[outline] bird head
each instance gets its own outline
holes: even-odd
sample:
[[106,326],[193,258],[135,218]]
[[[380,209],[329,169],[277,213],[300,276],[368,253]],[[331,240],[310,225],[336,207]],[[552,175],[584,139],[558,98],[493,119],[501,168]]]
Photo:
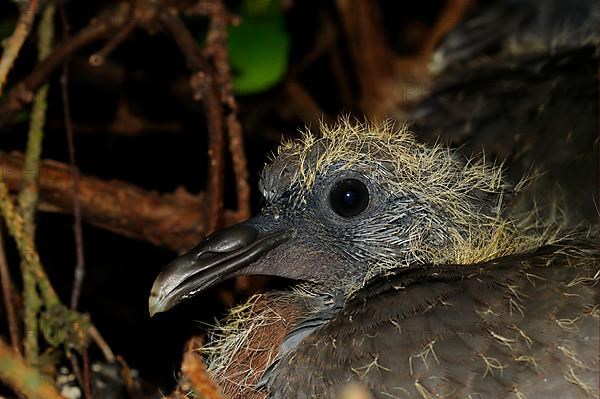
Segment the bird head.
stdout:
[[347,295],[364,285],[367,280],[390,269],[417,263],[430,264],[449,262],[472,263],[499,255],[499,248],[509,248],[506,242],[514,226],[501,217],[504,200],[510,189],[503,180],[499,168],[486,165],[484,161],[463,162],[451,151],[440,146],[428,146],[418,143],[405,127],[395,128],[392,124],[372,125],[354,124],[346,120],[332,126],[321,126],[319,136],[304,134],[301,140],[284,143],[270,164],[264,168],[259,187],[266,202],[260,214],[242,223],[214,233],[189,252],[165,267],[154,283],[149,300],[150,314],[161,312],[228,278],[243,275],[267,275],[283,277],[304,283],[316,292],[332,295]]

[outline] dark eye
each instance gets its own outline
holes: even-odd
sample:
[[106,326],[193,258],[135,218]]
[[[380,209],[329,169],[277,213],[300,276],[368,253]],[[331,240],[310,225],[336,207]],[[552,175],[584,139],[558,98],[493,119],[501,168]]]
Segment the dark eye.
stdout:
[[369,203],[369,193],[367,188],[363,182],[355,179],[344,179],[335,184],[330,193],[329,197],[331,208],[339,215],[343,217],[352,217],[357,215],[366,209]]

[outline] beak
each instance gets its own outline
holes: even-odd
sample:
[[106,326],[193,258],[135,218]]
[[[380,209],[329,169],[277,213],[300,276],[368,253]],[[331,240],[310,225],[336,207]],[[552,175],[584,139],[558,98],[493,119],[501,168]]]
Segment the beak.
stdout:
[[191,251],[176,259],[165,267],[154,282],[149,299],[149,310],[150,316],[170,309],[179,303],[212,286],[227,279],[242,268],[251,264],[288,239],[290,235],[281,231],[265,233],[260,233],[253,227],[247,224],[240,224],[219,231],[209,236]]

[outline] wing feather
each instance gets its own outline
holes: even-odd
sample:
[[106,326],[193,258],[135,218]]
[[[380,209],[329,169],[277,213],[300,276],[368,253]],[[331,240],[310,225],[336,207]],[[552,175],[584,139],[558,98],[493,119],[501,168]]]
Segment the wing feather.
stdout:
[[347,383],[358,383],[368,388],[375,398],[469,397],[474,398],[538,398],[556,397],[585,398],[598,396],[599,328],[598,256],[589,248],[568,245],[547,247],[533,253],[508,257],[477,265],[424,266],[398,270],[371,283],[355,294],[338,315],[302,341],[295,350],[287,354],[272,372],[267,383],[271,398],[333,398]]

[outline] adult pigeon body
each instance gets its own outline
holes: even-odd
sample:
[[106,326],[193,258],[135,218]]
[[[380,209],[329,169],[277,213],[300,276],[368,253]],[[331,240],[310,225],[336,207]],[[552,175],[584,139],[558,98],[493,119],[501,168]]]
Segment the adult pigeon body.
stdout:
[[483,147],[489,157],[505,162],[508,177],[515,179],[534,172],[540,176],[519,200],[525,209],[535,203],[563,202],[562,210],[571,226],[598,221],[598,83],[600,36],[600,8],[596,0],[487,0],[476,2],[464,19],[444,37],[432,57],[430,64],[434,80],[427,96],[413,106],[408,115],[413,131],[422,140],[432,142],[447,142],[464,154],[479,153]]
[[480,161],[464,161],[445,147],[420,145],[406,129],[385,125],[356,125],[344,120],[335,126],[322,126],[319,136],[306,134],[301,141],[286,143],[263,173],[260,188],[267,204],[255,218],[211,235],[190,252],[167,266],[155,281],[149,301],[150,313],[162,312],[209,287],[234,276],[255,274],[285,277],[294,282],[289,290],[264,293],[237,308],[213,334],[213,340],[205,350],[210,371],[229,398],[344,398],[349,389],[355,389],[372,398],[598,398],[600,293],[596,284],[600,277],[597,247],[585,234],[565,231],[555,221],[537,218],[535,211],[524,214],[511,214],[510,201],[520,191],[505,182],[500,169]]

